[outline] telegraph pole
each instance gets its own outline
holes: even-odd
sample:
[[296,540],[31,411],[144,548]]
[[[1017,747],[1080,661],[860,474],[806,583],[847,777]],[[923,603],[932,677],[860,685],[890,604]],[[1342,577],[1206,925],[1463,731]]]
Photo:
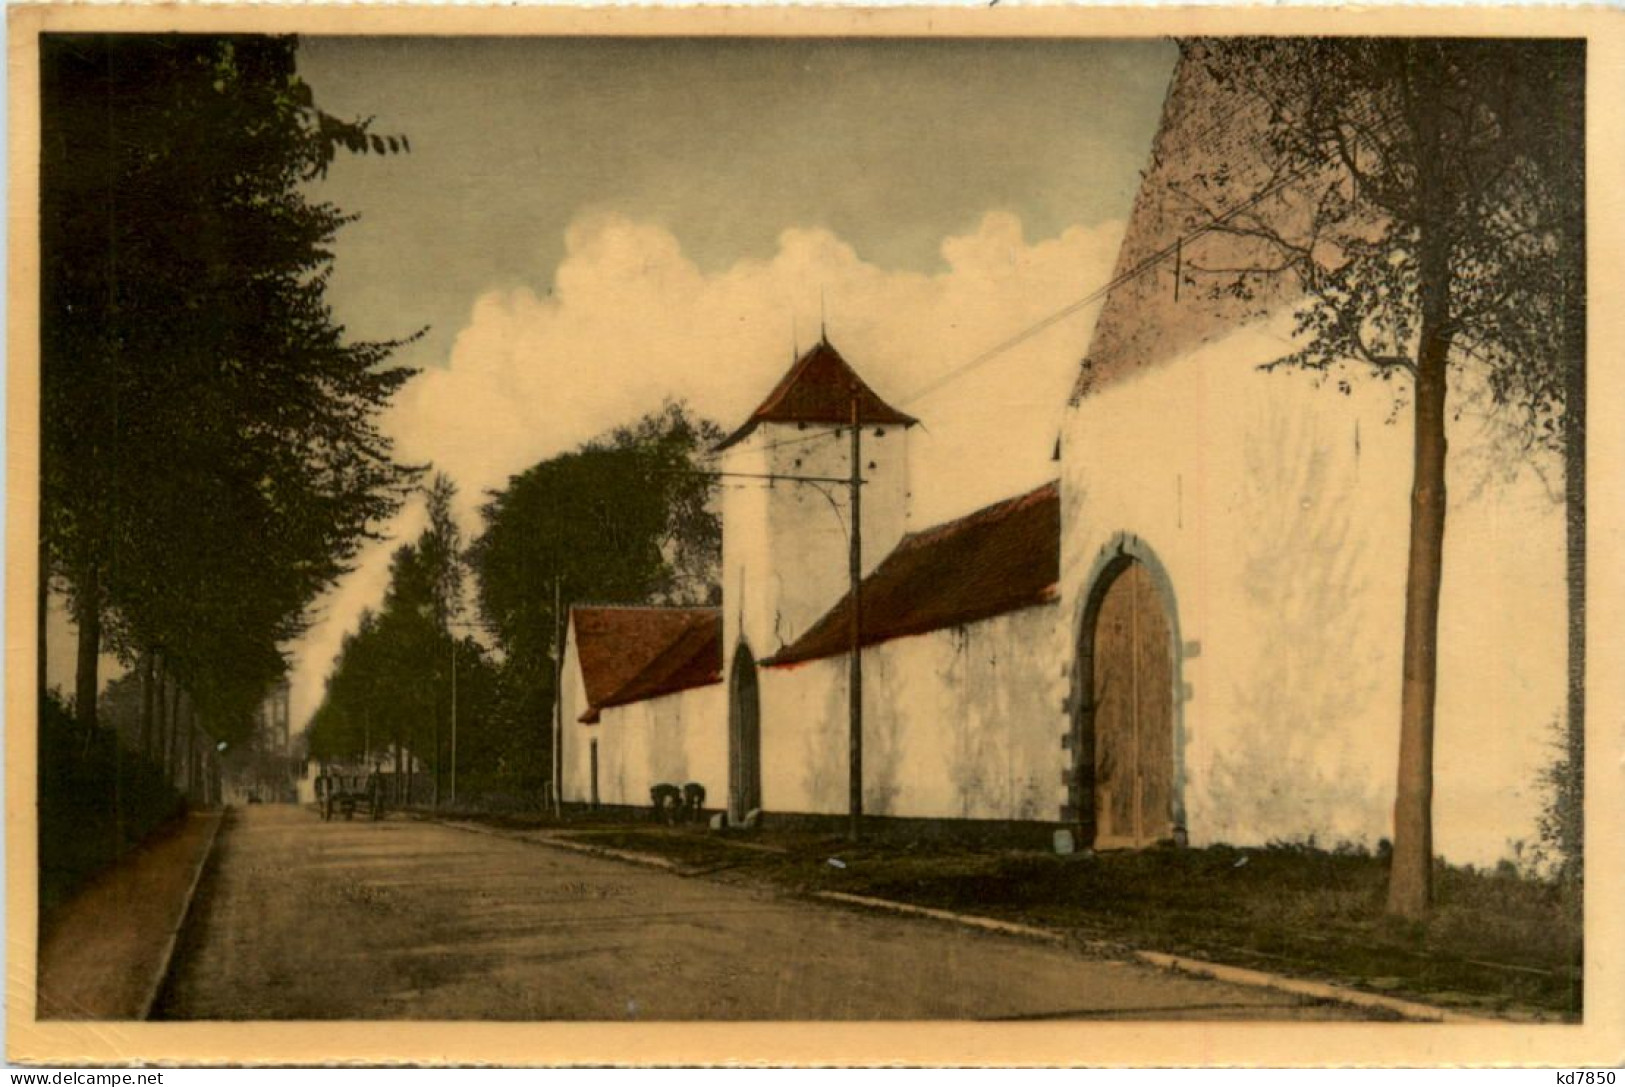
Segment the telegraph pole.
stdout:
[[[861,639],[862,596],[861,491],[864,481],[861,474],[860,411],[859,385],[851,388],[850,426],[851,469],[846,477],[805,476],[771,473],[683,470],[654,470],[654,474],[678,473],[713,478],[736,478],[812,485],[840,485],[850,489],[849,571],[851,608],[849,644],[849,839],[856,841],[860,836],[863,813],[863,782],[862,759],[863,726]],[[839,508],[833,497],[820,486],[820,490],[839,516]]]
[[561,577],[555,573],[554,616],[554,664],[555,684],[551,768],[553,803],[555,819],[562,819],[562,738],[563,734],[562,695],[565,643],[567,635],[562,608]]
[[450,763],[450,802],[455,806],[457,779],[457,637],[454,631],[451,638],[451,652],[450,656],[451,672],[451,707],[450,716],[451,738]]
[[851,605],[850,618],[849,676],[849,840],[856,841],[860,838],[863,810],[863,780],[862,757],[863,735],[863,706],[861,640],[862,603],[861,598],[861,458],[858,388],[854,385],[851,394],[851,432],[849,568]]

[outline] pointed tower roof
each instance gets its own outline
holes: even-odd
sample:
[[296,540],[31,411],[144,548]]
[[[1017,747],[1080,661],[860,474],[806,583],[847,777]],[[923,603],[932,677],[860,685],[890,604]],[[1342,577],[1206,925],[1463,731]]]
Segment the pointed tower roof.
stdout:
[[762,422],[838,424],[851,422],[851,398],[853,386],[857,388],[859,423],[867,425],[914,425],[918,420],[886,404],[856,373],[826,338],[800,357],[745,423],[727,437],[717,448],[725,449],[744,439]]

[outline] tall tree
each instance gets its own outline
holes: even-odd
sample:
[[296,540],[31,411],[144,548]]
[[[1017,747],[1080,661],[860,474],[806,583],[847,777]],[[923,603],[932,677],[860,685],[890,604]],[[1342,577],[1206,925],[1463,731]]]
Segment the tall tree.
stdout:
[[696,472],[723,434],[715,424],[693,416],[682,403],[667,403],[660,411],[597,438],[577,450],[543,461],[514,477],[481,508],[485,528],[469,548],[469,560],[478,578],[478,603],[487,624],[509,656],[544,661],[554,636],[553,589],[557,577],[564,601],[685,604],[713,603],[718,597],[717,568],[720,557],[720,525],[711,501],[716,490],[712,479]]
[[[543,461],[514,477],[481,508],[484,527],[467,554],[477,581],[478,609],[504,655],[495,708],[513,734],[544,739],[539,751],[550,752],[548,724],[556,695],[555,658],[563,618],[554,604],[588,601],[608,603],[703,604],[719,600],[720,524],[714,505],[715,481],[699,471],[724,432],[713,423],[693,415],[683,403],[667,402],[660,410],[584,444],[580,449]],[[533,769],[519,755],[508,760]],[[549,753],[544,769],[553,772]]]
[[[397,771],[405,750],[423,754],[428,732],[424,722],[431,708],[440,713],[450,696],[439,677],[425,683],[424,666],[444,657],[450,644],[424,620],[417,601],[411,602],[411,613],[392,610],[388,604],[382,613],[364,612],[354,632],[347,635],[327,679],[324,697],[307,734],[309,753],[319,759],[379,766],[394,752]],[[545,739],[501,711],[502,671],[478,642],[467,636],[458,638],[459,796],[498,790],[517,794],[534,791],[546,768],[535,765],[545,750]],[[396,569],[411,581],[414,547],[402,550]],[[389,594],[396,609],[414,600],[411,592]]]
[[[1260,139],[1247,152],[1262,162],[1224,165],[1196,176],[1187,194],[1222,231],[1256,249],[1243,266],[1209,270],[1192,261],[1190,277],[1218,276],[1213,292],[1246,293],[1263,277],[1292,276],[1300,292],[1297,350],[1276,363],[1324,372],[1352,364],[1395,383],[1409,402],[1415,432],[1405,608],[1400,742],[1389,911],[1412,919],[1425,914],[1431,902],[1433,757],[1439,598],[1443,574],[1451,373],[1457,369],[1484,391],[1510,438],[1509,448],[1567,452],[1572,481],[1583,457],[1583,315],[1583,50],[1577,42],[1356,39],[1216,39],[1185,43],[1186,56],[1204,65],[1218,88],[1259,104]],[[1579,598],[1571,566],[1571,606]],[[1578,715],[1571,688],[1571,728]]]
[[167,672],[191,689],[202,712],[233,730],[285,667],[276,645],[299,631],[308,602],[347,568],[364,538],[397,509],[415,473],[395,463],[375,418],[411,372],[386,365],[395,343],[347,343],[324,301],[334,236],[350,217],[307,193],[340,151],[385,153],[405,149],[404,139],[372,134],[366,122],[343,122],[321,111],[295,68],[296,40],[256,36],[51,35],[42,39],[42,566],[65,583],[79,632],[78,712],[94,721],[97,654],[107,642],[130,659],[159,650]]
[[420,556],[426,567],[430,580],[436,624],[446,631],[459,620],[463,606],[464,560],[461,530],[456,521],[453,508],[457,493],[457,486],[444,472],[437,472],[425,492],[426,511],[429,523],[418,543]]
[[437,706],[434,716],[433,767],[433,801],[438,806],[442,781],[442,754],[447,742],[454,748],[457,717],[457,655],[459,636],[456,628],[462,613],[464,560],[461,533],[453,511],[457,489],[451,478],[442,472],[435,475],[425,493],[429,524],[419,538],[416,553],[428,584],[430,614],[444,651],[436,653],[430,672],[446,692],[448,728],[443,731],[441,726],[443,718]]
[[442,633],[435,621],[435,587],[431,569],[423,559],[419,543],[398,547],[391,562],[391,576],[379,623],[384,668],[393,687],[396,716],[392,724],[399,737],[398,744],[417,758],[427,757],[432,765],[438,766],[437,665],[442,655]]

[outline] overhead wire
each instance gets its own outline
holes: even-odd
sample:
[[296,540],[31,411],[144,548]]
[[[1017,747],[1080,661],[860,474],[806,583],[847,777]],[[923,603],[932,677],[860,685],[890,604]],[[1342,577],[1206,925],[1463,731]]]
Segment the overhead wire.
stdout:
[[[1184,244],[1221,228],[1231,220],[1289,186],[1330,160],[1329,152],[1269,184],[1247,199],[1194,228],[1179,234],[1174,240],[1078,299],[922,385],[899,402],[900,406],[906,406],[931,395],[1013,348],[1029,340],[1106,296],[1119,287],[1145,274],[1182,251]],[[1228,115],[1217,119],[1199,132],[1195,140],[1199,142],[1225,124],[1232,123],[1233,118]]]
[[793,438],[781,439],[758,447],[763,450],[768,450],[805,443],[821,439],[831,439],[839,436],[837,431],[824,430]]
[[1009,350],[1029,340],[1104,297],[1119,287],[1143,275],[1182,249],[1184,244],[1220,228],[1224,223],[1261,202],[1308,173],[1308,166],[1274,182],[1253,196],[1193,230],[1182,234],[1129,269],[1115,276],[1079,299],[1065,306],[918,388],[899,403],[905,406],[931,395]]

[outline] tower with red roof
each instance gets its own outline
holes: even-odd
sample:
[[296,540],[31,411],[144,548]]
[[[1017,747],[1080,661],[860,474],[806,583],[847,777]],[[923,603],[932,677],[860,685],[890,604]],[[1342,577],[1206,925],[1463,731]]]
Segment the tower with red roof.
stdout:
[[840,482],[791,482],[791,478],[845,481],[851,474],[851,430],[854,414],[860,427],[863,566],[867,574],[894,548],[906,529],[909,493],[908,431],[917,421],[882,399],[824,337],[800,357],[762,402],[720,445],[722,471],[740,475],[723,477],[723,577],[725,654],[730,658],[742,642],[756,659],[767,658],[800,637],[846,593],[849,581],[848,534],[851,518],[848,486]]

